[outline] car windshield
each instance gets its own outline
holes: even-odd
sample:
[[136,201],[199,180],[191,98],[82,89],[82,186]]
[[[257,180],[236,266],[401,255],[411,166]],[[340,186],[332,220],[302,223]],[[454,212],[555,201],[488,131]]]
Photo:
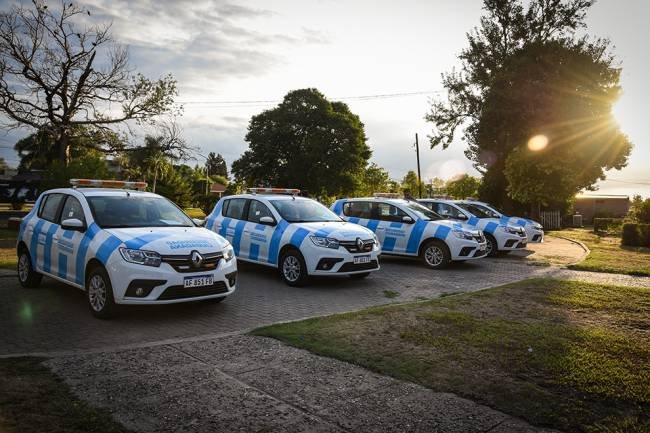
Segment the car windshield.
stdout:
[[337,215],[321,204],[313,200],[301,199],[293,200],[281,199],[269,200],[283,219],[291,223],[304,222],[328,222],[343,221]]
[[491,213],[495,216],[494,217],[498,218],[504,215],[500,210],[490,205],[490,206],[483,204],[476,204],[476,206],[486,210],[486,212]]
[[160,197],[142,197],[124,195],[126,196],[92,196],[87,198],[97,225],[103,228],[155,227],[194,227],[192,220],[188,217],[176,206],[167,199]]
[[458,206],[466,210],[472,214],[479,218],[498,218],[494,212],[484,207],[473,204],[465,203],[457,203]]
[[406,206],[408,209],[415,213],[418,218],[424,220],[440,220],[444,218],[437,213],[418,203],[413,202],[409,202]]

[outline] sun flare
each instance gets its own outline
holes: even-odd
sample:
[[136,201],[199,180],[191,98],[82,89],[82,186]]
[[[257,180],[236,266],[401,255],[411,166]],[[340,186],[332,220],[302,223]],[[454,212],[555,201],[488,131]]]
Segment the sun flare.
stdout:
[[534,151],[540,151],[544,149],[545,149],[548,144],[548,139],[545,135],[541,134],[534,136],[530,138],[528,142],[528,146],[529,150]]

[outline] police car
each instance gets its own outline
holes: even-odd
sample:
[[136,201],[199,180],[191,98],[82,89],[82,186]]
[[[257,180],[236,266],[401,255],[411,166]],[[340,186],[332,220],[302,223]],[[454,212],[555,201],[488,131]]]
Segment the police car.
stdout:
[[85,290],[91,313],[100,318],[109,317],[114,311],[115,304],[162,304],[211,299],[219,302],[235,291],[237,271],[233,248],[225,239],[197,225],[175,205],[165,198],[155,194],[127,189],[132,188],[144,189],[147,183],[74,179],[70,182],[76,187],[48,190],[39,197],[33,209],[21,222],[17,245],[19,282],[23,287],[36,287],[45,275]]
[[469,202],[434,199],[422,199],[418,201],[428,208],[447,218],[462,221],[473,227],[483,230],[487,241],[487,256],[494,256],[499,252],[507,253],[509,251],[525,248],[527,244],[526,234],[523,228],[519,226],[515,226],[492,216],[480,208],[478,208]]
[[295,286],[303,285],[310,275],[349,275],[353,277],[362,278],[379,269],[378,256],[379,252],[378,241],[372,231],[354,224],[347,223],[315,200],[297,196],[301,192],[296,189],[268,188],[251,188],[248,194],[233,195],[221,199],[206,220],[206,227],[231,241],[238,259],[278,268],[281,276],[288,285]]
[[462,202],[468,204],[466,205],[481,209],[494,218],[498,218],[503,223],[523,227],[526,233],[528,243],[541,243],[544,239],[544,235],[543,226],[539,223],[529,219],[518,217],[507,216],[500,212],[493,206],[483,202],[471,200],[466,200]]
[[401,199],[395,195],[378,193],[372,198],[350,198],[337,200],[332,207],[333,212],[348,221],[365,226],[377,234],[381,245],[382,254],[389,254],[413,256],[419,256],[429,268],[442,268],[448,265],[450,261],[468,260],[483,257],[486,253],[486,240],[481,231],[465,224],[444,219],[439,215],[414,201]]

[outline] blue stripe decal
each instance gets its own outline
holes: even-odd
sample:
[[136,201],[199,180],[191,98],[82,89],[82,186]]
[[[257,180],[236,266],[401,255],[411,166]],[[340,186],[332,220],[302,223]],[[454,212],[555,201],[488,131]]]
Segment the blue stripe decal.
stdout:
[[64,254],[60,253],[58,256],[58,275],[60,278],[67,279],[67,256]]
[[382,247],[382,251],[391,252],[395,249],[394,248],[396,242],[396,238],[392,237],[386,237],[381,245]]
[[222,221],[221,227],[218,233],[223,237],[226,238],[227,229],[229,225],[232,220],[231,218],[224,218]]
[[498,226],[498,224],[494,222],[489,222],[485,227],[483,230],[483,231],[488,233],[493,234],[496,229]]
[[32,261],[33,266],[37,268],[37,256],[38,240],[41,230],[41,229],[44,224],[44,220],[39,220],[36,224],[33,231],[32,237],[30,241],[30,253]]
[[298,248],[300,248],[301,245],[304,239],[310,232],[304,228],[300,228],[295,231],[291,237],[290,242],[290,244]]
[[122,244],[121,240],[116,237],[111,235],[103,242],[97,251],[96,257],[101,263],[105,265],[113,252]]
[[276,264],[278,260],[278,257],[281,239],[285,231],[290,225],[284,220],[280,220],[273,233],[271,239],[269,250],[268,262],[272,264]]
[[258,224],[255,226],[255,230],[262,231],[264,231],[265,230],[267,226],[263,224]]
[[356,217],[352,217],[347,220],[352,223],[357,224],[359,223],[360,219]]
[[342,212],[343,205],[345,202],[345,200],[337,200],[334,204],[332,210],[335,214],[340,215]]
[[335,229],[330,227],[326,227],[320,229],[314,233],[314,236],[321,237],[326,237],[330,235]]
[[462,225],[459,223],[453,223],[453,226],[454,230],[462,230]]
[[239,255],[240,251],[240,247],[242,234],[245,226],[246,226],[247,222],[245,221],[240,221],[242,220],[238,221],[235,227],[235,233],[233,237],[232,243],[235,253],[235,255]]
[[24,231],[27,225],[31,219],[35,216],[37,207],[38,205],[38,201],[37,201],[34,206],[33,210],[22,219],[19,228],[18,240],[24,240],[23,237]]
[[64,230],[63,235],[64,238],[71,239],[74,235],[75,231],[71,230]]
[[368,220],[366,227],[374,232],[375,232],[380,222],[379,220]]
[[467,222],[469,225],[476,226],[480,220],[478,220],[480,219],[472,215]]
[[252,243],[250,244],[249,253],[249,259],[252,260],[256,261],[258,260],[259,252],[259,245],[257,244]]
[[206,224],[206,228],[213,230],[216,223],[216,220],[221,213],[221,212],[223,205],[223,199],[221,199],[216,205],[211,214],[208,218]]
[[505,216],[501,216],[499,220],[500,223],[505,225],[506,224],[507,224],[510,218],[510,217]]
[[58,224],[51,224],[47,231],[46,236],[44,250],[44,257],[43,255],[44,261],[43,268],[44,272],[49,273],[51,272],[51,268],[52,238],[56,232],[58,228]]
[[392,222],[391,221],[390,228],[402,228],[403,223],[397,222]]
[[444,226],[440,225],[436,230],[433,237],[443,240],[445,240],[451,230],[449,227]]
[[126,247],[132,249],[139,249],[149,243],[162,238],[170,236],[170,234],[168,233],[151,232],[128,240],[124,242]]
[[85,263],[85,257],[90,243],[100,230],[98,226],[94,223],[91,223],[80,242],[79,248],[77,254],[75,261],[75,282],[80,285],[82,285],[84,281]]
[[520,227],[525,227],[527,223],[528,222],[524,219],[520,219],[517,221],[517,225],[522,226]]
[[428,222],[423,220],[418,220],[414,225],[411,232],[407,245],[406,252],[409,253],[417,253],[418,249],[422,236]]

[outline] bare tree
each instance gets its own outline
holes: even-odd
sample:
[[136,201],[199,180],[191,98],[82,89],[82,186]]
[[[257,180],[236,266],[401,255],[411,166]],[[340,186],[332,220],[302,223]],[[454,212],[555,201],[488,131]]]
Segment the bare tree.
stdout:
[[[0,13],[0,114],[6,127],[14,128],[27,126],[50,135],[61,161],[67,164],[72,137],[79,133],[96,134],[128,121],[153,123],[156,116],[173,111],[173,98],[177,93],[175,80],[170,74],[153,82],[130,69],[127,49],[111,40],[110,24],[100,25],[88,24],[90,12],[69,2],[61,2],[60,7],[52,8],[40,0],[34,0],[30,7],[14,6],[7,12]],[[116,151],[109,142],[99,146],[106,151]]]

